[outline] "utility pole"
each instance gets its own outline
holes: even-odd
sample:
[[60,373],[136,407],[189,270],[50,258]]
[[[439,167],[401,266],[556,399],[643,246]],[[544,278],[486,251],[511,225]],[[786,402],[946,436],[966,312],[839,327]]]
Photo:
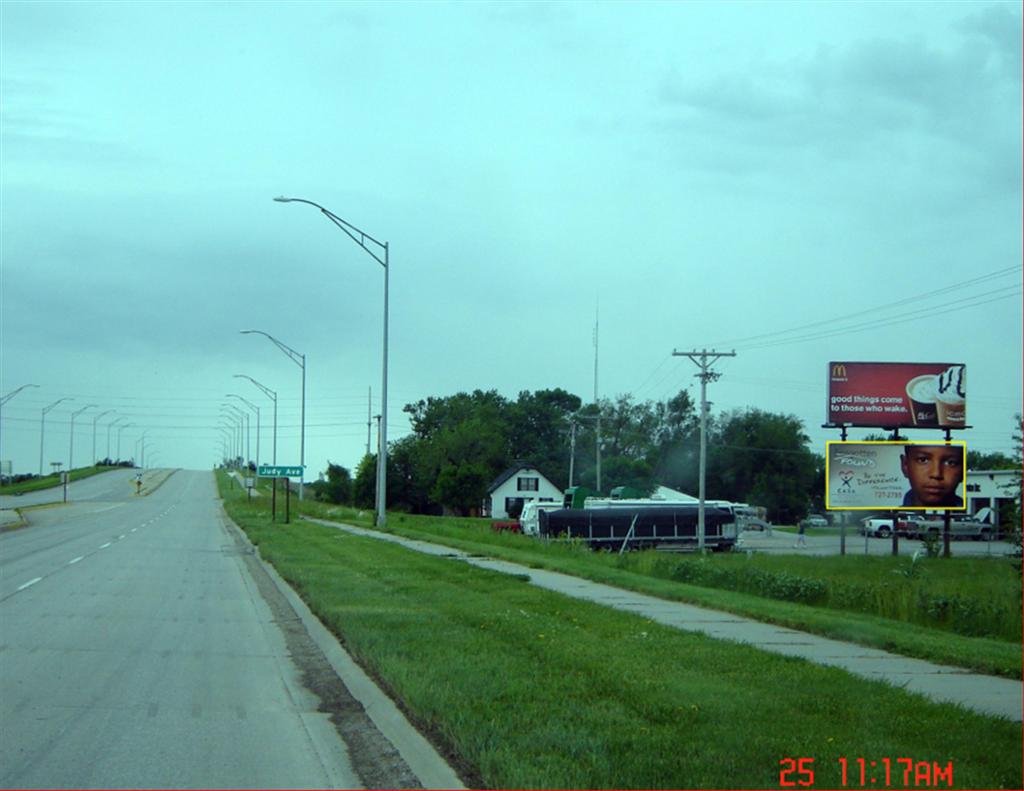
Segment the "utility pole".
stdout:
[[576,423],[574,418],[570,417],[570,453],[569,476],[568,485],[571,489],[573,485],[575,452],[576,442]]
[[706,456],[706,426],[709,406],[706,396],[706,386],[709,381],[715,381],[722,375],[710,370],[712,364],[722,357],[736,357],[736,352],[721,352],[704,350],[699,351],[687,352],[673,351],[673,356],[687,356],[700,368],[700,373],[695,375],[701,380],[701,411],[700,434],[698,531],[698,549],[703,555],[705,548],[705,508]]
[[367,432],[367,438],[366,455],[369,456],[371,451],[372,409],[372,385],[368,390],[368,409]]
[[594,372],[594,402],[597,410],[596,429],[596,486],[598,494],[602,492],[601,483],[601,409],[598,398],[598,361],[599,304],[595,313],[594,342],[595,353]]

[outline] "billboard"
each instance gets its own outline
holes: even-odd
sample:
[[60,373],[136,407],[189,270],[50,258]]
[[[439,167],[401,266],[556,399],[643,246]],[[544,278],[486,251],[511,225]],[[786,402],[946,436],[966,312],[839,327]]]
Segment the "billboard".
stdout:
[[886,428],[907,427],[938,428],[963,428],[966,424],[966,384],[965,365],[956,363],[904,363],[830,362],[828,369],[828,424]]
[[827,442],[826,467],[826,509],[834,510],[966,510],[964,487],[965,442],[939,443],[915,442]]

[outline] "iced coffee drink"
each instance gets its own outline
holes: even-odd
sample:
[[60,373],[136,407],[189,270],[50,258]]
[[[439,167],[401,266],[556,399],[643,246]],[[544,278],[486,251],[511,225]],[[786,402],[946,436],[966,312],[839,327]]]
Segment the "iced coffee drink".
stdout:
[[936,382],[935,404],[938,424],[943,427],[964,427],[966,411],[965,406],[966,396],[965,365],[951,367],[937,377]]

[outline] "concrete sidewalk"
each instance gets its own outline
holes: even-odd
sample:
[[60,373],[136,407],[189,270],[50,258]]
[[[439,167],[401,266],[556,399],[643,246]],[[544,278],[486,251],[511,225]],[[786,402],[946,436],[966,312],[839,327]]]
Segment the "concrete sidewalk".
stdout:
[[303,517],[310,521],[358,535],[396,543],[415,551],[461,561],[496,572],[528,576],[531,584],[566,595],[639,615],[671,627],[749,644],[763,650],[843,668],[856,675],[873,680],[881,680],[900,688],[921,694],[935,701],[957,703],[980,713],[1004,717],[1016,722],[1021,722],[1024,705],[1024,687],[1020,681],[978,674],[961,668],[940,665],[757,621],[733,614],[666,600],[555,572],[537,569],[509,562],[475,556],[453,548],[328,521]]

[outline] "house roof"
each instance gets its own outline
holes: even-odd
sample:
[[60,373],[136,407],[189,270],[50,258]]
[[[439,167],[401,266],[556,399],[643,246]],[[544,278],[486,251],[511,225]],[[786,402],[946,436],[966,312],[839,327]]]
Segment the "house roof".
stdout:
[[517,460],[494,480],[488,489],[488,494],[492,493],[499,487],[517,473],[523,470],[530,470],[535,471],[549,483],[548,479],[532,464],[526,461]]

